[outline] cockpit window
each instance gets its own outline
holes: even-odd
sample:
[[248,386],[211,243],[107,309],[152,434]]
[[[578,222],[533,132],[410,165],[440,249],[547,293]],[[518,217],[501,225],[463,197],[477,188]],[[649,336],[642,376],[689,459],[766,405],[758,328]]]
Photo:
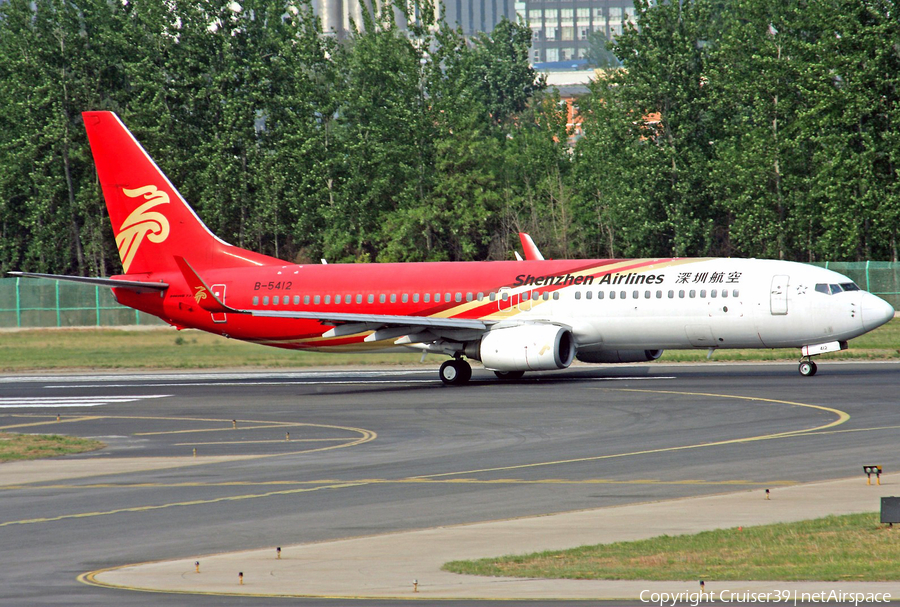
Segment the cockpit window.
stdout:
[[845,291],[860,291],[859,287],[854,283],[850,282],[851,283],[831,284],[826,284],[822,283],[816,284],[815,289],[818,292],[826,294],[836,294]]

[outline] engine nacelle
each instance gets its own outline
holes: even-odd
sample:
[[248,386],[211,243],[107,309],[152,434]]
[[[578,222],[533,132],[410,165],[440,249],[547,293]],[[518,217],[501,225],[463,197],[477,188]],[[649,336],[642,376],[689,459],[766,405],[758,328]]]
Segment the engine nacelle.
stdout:
[[498,371],[523,371],[566,369],[573,361],[575,352],[575,343],[571,332],[567,329],[552,325],[523,325],[514,327],[493,330],[484,335],[480,343],[479,358],[487,369]]
[[587,363],[604,363],[609,364],[639,362],[646,362],[656,360],[663,354],[663,350],[596,350],[592,351],[579,351],[577,354],[577,360]]

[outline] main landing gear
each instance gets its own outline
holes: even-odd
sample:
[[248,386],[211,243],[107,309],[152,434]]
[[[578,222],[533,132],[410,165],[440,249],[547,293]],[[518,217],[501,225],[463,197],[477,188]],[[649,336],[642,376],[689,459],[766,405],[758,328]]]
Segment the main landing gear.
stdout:
[[440,368],[439,373],[441,381],[446,385],[462,385],[466,383],[470,380],[472,373],[471,366],[464,360],[458,358],[445,361]]
[[815,375],[817,371],[817,367],[816,363],[811,360],[807,358],[806,360],[801,360],[799,364],[799,372],[802,376],[807,377],[811,377]]

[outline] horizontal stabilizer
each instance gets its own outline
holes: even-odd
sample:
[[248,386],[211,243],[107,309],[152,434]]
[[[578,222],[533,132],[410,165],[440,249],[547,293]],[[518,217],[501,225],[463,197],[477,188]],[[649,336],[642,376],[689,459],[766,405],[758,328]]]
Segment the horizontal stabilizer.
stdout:
[[32,278],[40,278],[73,282],[84,284],[90,284],[114,288],[122,288],[143,291],[149,290],[162,291],[168,289],[169,284],[161,282],[150,282],[113,278],[87,277],[25,272],[7,272],[12,276]]

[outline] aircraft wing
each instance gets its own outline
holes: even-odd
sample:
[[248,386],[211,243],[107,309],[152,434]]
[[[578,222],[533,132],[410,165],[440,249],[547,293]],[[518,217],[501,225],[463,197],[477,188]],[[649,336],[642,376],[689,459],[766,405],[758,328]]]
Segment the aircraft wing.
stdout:
[[256,317],[289,318],[320,321],[324,325],[336,325],[333,329],[325,332],[322,336],[327,338],[369,331],[376,331],[366,340],[373,341],[394,337],[419,336],[414,341],[431,341],[449,331],[468,331],[483,332],[488,330],[488,325],[493,323],[475,319],[347,313],[324,311],[307,311],[238,309],[228,306],[220,300],[199,275],[183,257],[176,256],[175,260],[186,280],[199,306],[208,311],[215,313],[245,314]]
[[530,235],[526,233],[520,232],[519,235],[521,244],[522,244],[526,260],[544,260],[544,258]]
[[132,289],[138,291],[154,290],[161,291],[168,289],[169,284],[161,282],[150,282],[111,278],[88,277],[61,275],[11,271],[9,275],[20,277],[53,279],[86,284],[91,284],[108,287]]

